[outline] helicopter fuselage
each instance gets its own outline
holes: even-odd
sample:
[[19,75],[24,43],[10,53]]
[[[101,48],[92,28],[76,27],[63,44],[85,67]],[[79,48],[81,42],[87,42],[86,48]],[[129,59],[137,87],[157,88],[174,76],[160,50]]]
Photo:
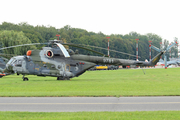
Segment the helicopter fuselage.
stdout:
[[[25,75],[31,75],[44,76],[48,76],[59,77],[57,78],[58,80],[63,79],[67,79],[81,75],[83,73],[88,69],[96,65],[95,63],[79,60],[75,60],[71,57],[64,57],[61,53],[60,51],[56,52],[56,49],[51,49],[47,47],[46,47],[42,50],[35,50],[31,51],[31,55],[29,56],[18,56],[11,58],[11,60],[6,64],[6,68],[5,70],[9,72],[14,73]],[[50,51],[53,55],[51,56],[47,51]]]
[[82,74],[87,70],[92,67],[98,64],[105,65],[120,65],[124,66],[129,65],[148,66],[152,66],[156,64],[158,60],[159,62],[160,56],[164,53],[162,52],[160,53],[151,60],[153,61],[148,62],[131,60],[114,58],[85,55],[75,54],[73,52],[69,52],[65,49],[63,45],[57,43],[52,47],[43,47],[42,50],[31,50],[27,51],[27,55],[23,56],[20,56],[12,57],[6,65],[6,67],[4,71],[10,74],[17,73],[17,75],[21,74],[23,75],[23,80],[28,80],[28,78],[24,77],[26,75],[48,76],[58,77],[57,78],[57,80],[63,80],[68,79],[73,77],[77,77]]

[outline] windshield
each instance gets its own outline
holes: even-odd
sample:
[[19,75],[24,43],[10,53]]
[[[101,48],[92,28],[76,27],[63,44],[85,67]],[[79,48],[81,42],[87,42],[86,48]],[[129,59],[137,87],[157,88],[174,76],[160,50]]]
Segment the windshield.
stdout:
[[11,64],[11,65],[16,64],[17,60],[14,60]]
[[8,62],[7,64],[11,64],[13,60],[14,61],[16,59],[12,58],[11,58]]

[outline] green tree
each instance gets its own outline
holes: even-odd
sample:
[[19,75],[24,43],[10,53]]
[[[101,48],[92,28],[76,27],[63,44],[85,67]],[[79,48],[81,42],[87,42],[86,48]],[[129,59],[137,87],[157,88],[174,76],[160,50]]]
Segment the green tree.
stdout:
[[[10,30],[12,31],[3,30],[5,31],[0,31],[0,42],[2,43],[3,47],[7,47],[12,46],[31,43],[31,41],[25,36],[23,32],[17,32]],[[26,54],[27,50],[33,49],[37,49],[36,48],[35,46],[26,46],[22,47],[19,47],[7,49],[4,50],[5,55],[6,54],[11,54],[22,55]]]

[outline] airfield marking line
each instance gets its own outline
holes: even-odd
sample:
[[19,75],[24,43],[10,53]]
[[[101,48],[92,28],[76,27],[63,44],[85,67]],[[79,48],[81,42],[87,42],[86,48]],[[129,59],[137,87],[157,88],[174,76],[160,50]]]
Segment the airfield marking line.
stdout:
[[24,104],[29,105],[27,104],[31,105],[35,104],[44,105],[42,104],[46,105],[50,104],[48,105],[59,105],[57,104],[62,105],[65,104],[63,105],[68,105],[69,104],[70,105],[75,104],[79,105],[82,104],[87,105],[91,105],[95,104],[96,105],[101,104],[99,105],[104,104],[104,105],[119,104],[123,104],[121,105],[125,104],[123,105],[128,104],[180,104],[180,102],[145,102],[141,103],[0,103],[0,105],[14,105],[12,104],[16,105],[20,104],[18,105],[26,105]]

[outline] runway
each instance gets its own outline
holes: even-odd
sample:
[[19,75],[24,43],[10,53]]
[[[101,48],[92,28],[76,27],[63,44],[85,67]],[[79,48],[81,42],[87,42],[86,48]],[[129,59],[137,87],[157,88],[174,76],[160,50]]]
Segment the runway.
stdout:
[[169,96],[167,97],[122,97],[118,98],[114,97],[0,97],[0,111],[19,111],[40,112],[69,112],[88,111],[145,111],[174,110],[180,110],[180,97],[178,96],[179,97],[174,96],[174,97]]

